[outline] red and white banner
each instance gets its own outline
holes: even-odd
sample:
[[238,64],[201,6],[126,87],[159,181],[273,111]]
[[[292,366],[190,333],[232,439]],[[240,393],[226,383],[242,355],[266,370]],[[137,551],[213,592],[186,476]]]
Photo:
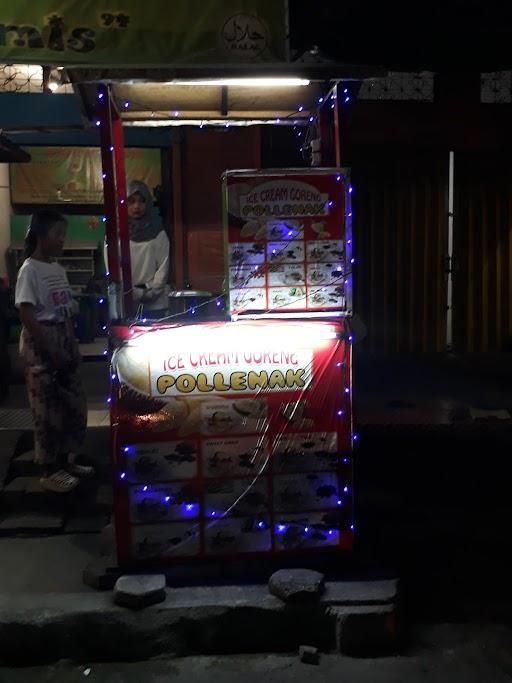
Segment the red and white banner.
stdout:
[[226,264],[230,298],[231,313],[267,312],[348,310],[350,285],[349,255],[351,242],[347,228],[349,222],[348,170],[334,169],[253,173],[237,171],[228,172],[224,175]]
[[114,392],[112,406],[116,474],[115,499],[119,560],[124,563],[158,559],[187,560],[212,556],[328,548],[349,549],[352,542],[352,500],[350,348],[344,321],[239,321],[232,323],[212,323],[154,328],[116,328],[117,348],[113,356]]

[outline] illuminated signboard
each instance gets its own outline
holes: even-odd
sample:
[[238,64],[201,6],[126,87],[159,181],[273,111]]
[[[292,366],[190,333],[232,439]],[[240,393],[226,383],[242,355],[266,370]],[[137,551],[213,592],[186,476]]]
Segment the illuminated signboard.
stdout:
[[302,169],[298,171],[227,172],[224,177],[225,239],[226,278],[229,288],[229,306],[232,314],[310,312],[339,312],[346,315],[351,314],[352,266],[350,191],[349,173],[347,169]]
[[112,404],[116,472],[115,503],[120,562],[129,563],[156,559],[172,561],[249,553],[275,553],[305,549],[350,549],[352,541],[352,501],[350,347],[344,322],[244,320],[233,323],[210,323],[154,328],[117,328],[117,348],[113,357],[114,394]]

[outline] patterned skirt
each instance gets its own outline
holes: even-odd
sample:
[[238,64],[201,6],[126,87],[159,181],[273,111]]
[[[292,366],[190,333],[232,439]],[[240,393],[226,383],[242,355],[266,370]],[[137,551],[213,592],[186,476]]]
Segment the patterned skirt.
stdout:
[[31,336],[25,328],[22,329],[20,341],[20,354],[23,361],[29,401],[34,421],[35,451],[35,461],[41,464],[51,464],[70,453],[77,453],[84,441],[87,423],[87,402],[78,370],[80,359],[72,333],[68,324],[41,324],[47,340],[47,347],[56,350],[64,361],[66,369],[56,371],[48,358],[37,349]]

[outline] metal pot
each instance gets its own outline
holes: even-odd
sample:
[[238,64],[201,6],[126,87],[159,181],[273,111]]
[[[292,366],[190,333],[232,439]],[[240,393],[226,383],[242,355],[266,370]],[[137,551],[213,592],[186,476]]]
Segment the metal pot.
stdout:
[[188,320],[196,318],[201,319],[207,317],[210,311],[210,302],[213,298],[212,292],[197,290],[189,290],[177,290],[169,293],[169,315],[174,316],[178,319],[186,318]]

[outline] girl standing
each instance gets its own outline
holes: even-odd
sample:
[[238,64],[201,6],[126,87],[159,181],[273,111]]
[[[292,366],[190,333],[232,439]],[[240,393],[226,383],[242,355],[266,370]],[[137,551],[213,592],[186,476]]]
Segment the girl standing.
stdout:
[[78,370],[80,355],[72,324],[72,292],[64,269],[54,259],[62,253],[67,227],[65,218],[59,212],[47,210],[33,214],[25,241],[25,260],[18,274],[15,296],[15,302],[20,311],[22,325],[20,352],[24,365],[29,401],[33,415],[35,430],[35,461],[42,466],[41,486],[44,490],[67,494],[79,484],[79,477],[94,475],[94,468],[75,463],[76,455],[84,440],[87,422],[87,404]]

